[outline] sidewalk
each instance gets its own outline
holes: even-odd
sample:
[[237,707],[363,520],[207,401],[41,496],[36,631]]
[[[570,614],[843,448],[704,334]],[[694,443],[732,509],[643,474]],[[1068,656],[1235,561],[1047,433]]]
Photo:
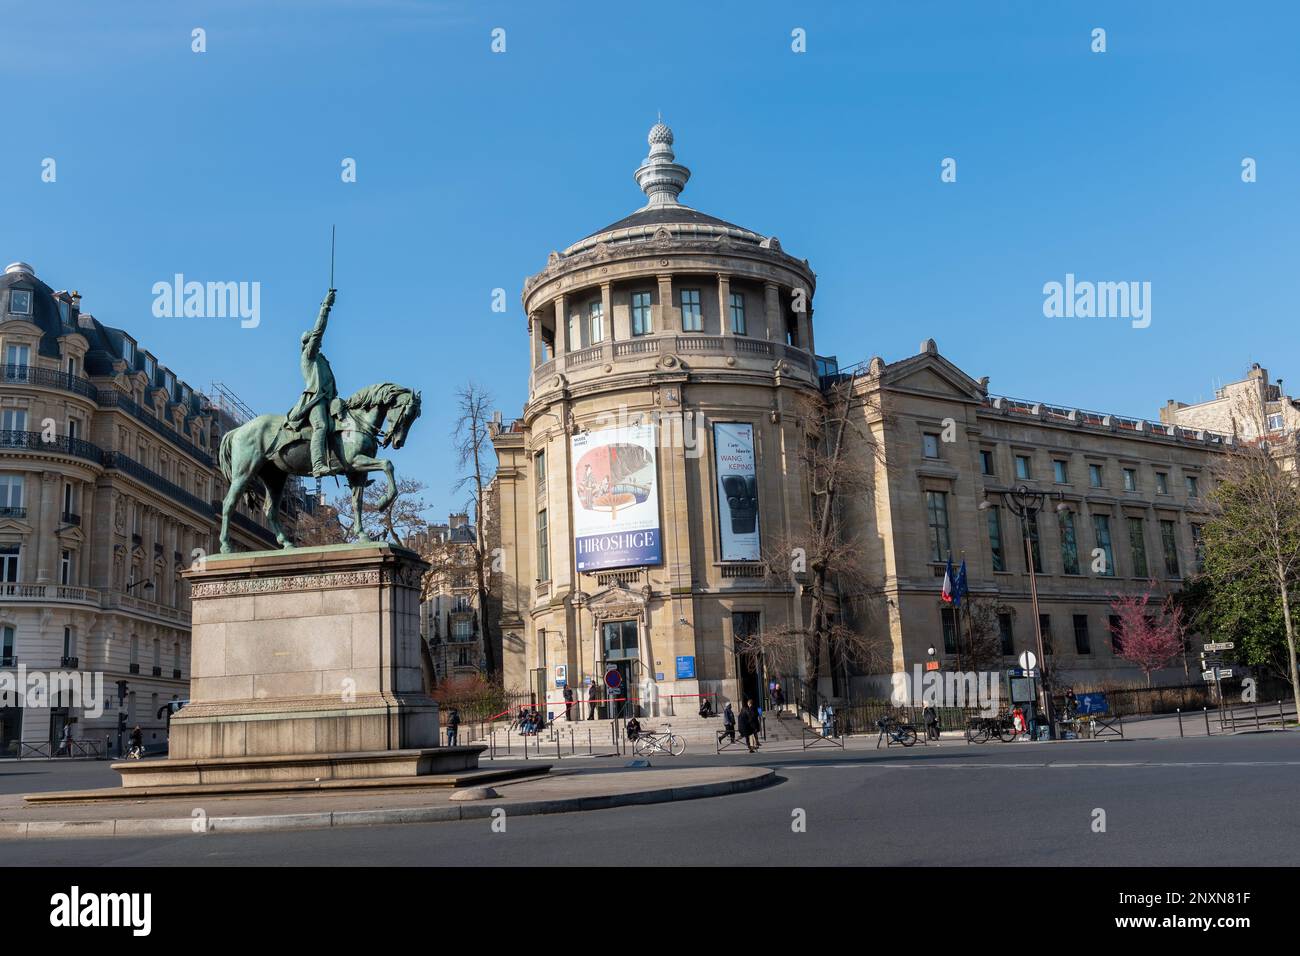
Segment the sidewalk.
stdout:
[[761,788],[775,782],[775,772],[765,767],[675,768],[653,766],[634,770],[553,770],[544,777],[521,778],[492,786],[498,796],[468,801],[464,790],[406,788],[398,794],[389,791],[147,799],[133,802],[25,805],[22,794],[0,795],[0,840],[68,836],[85,838],[119,836],[332,828],[346,826],[437,822],[492,818],[497,809],[511,816],[582,811],[719,796]]

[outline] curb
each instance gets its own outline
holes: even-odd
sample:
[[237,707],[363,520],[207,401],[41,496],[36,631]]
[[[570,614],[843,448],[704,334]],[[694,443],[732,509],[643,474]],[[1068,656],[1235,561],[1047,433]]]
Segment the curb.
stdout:
[[738,780],[673,787],[669,786],[625,793],[509,803],[489,801],[470,804],[459,803],[445,806],[232,817],[190,818],[120,819],[69,821],[0,822],[0,839],[68,837],[81,838],[123,837],[191,833],[226,833],[293,830],[414,823],[448,822],[490,818],[497,808],[516,816],[574,812],[689,800],[747,792],[773,785],[777,780],[776,771],[765,767],[762,774]]

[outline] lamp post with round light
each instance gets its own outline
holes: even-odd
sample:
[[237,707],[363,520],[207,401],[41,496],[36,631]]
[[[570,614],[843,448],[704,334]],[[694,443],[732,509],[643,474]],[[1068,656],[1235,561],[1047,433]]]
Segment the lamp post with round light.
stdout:
[[985,491],[986,498],[978,507],[983,512],[992,506],[989,495],[996,494],[1011,513],[1019,518],[1023,537],[1030,587],[1034,629],[1039,662],[1039,692],[1042,709],[1047,721],[1050,739],[1056,736],[1050,696],[1046,683],[1047,665],[1039,612],[1032,538],[1030,532],[1031,523],[1037,528],[1037,517],[1049,499],[1058,502],[1055,509],[1058,513],[1068,510],[1062,492],[1043,492],[1021,484],[1012,488],[998,492]]

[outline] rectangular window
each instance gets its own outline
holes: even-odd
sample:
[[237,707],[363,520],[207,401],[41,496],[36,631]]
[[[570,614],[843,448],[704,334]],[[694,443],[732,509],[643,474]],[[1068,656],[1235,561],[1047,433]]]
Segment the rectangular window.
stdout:
[[981,450],[979,453],[980,457],[981,471],[983,475],[995,475],[993,451],[989,450]]
[[1014,655],[1013,621],[1010,613],[1004,612],[997,615],[1001,648],[1001,655],[1010,656]]
[[550,581],[547,515],[546,508],[538,511],[537,520],[537,574],[540,581]]
[[0,425],[3,431],[12,431],[21,432],[26,431],[27,419],[27,413],[25,409],[6,408],[0,415]]
[[5,626],[0,633],[0,666],[12,667],[13,665],[15,638],[15,629],[11,626]]
[[60,585],[67,586],[72,584],[73,565],[72,554],[71,550],[61,549],[60,566]]
[[1068,463],[1063,460],[1053,460],[1054,476],[1054,480],[1058,483],[1068,483]]
[[1149,568],[1145,543],[1144,520],[1138,517],[1128,517],[1127,521],[1129,541],[1133,564],[1133,576],[1146,579],[1149,575]]
[[1284,426],[1283,416],[1280,414],[1269,414],[1267,417],[1267,428],[1271,431],[1282,431]]
[[940,607],[944,650],[945,654],[953,655],[957,653],[957,632],[956,613],[952,607]]
[[1073,624],[1076,648],[1076,652],[1080,655],[1086,655],[1091,653],[1090,640],[1087,615],[1075,614],[1073,618]]
[[1058,526],[1060,534],[1063,569],[1064,573],[1076,575],[1080,573],[1074,516],[1070,511],[1058,512]]
[[1194,559],[1197,572],[1202,572],[1204,569],[1204,547],[1202,533],[1202,526],[1198,524],[1190,524],[1194,549]]
[[27,381],[30,376],[30,345],[8,344],[5,351],[5,378],[10,381]]
[[603,302],[599,301],[589,304],[589,334],[588,345],[594,345],[604,341],[604,325]]
[[1051,618],[1050,614],[1039,614],[1039,625],[1042,638],[1043,652],[1045,656],[1050,655],[1054,653],[1052,641]]
[[651,306],[652,294],[648,292],[638,292],[631,295],[632,335],[643,335],[650,334],[652,330],[651,319]]
[[692,332],[702,331],[702,315],[700,303],[700,289],[682,289],[680,295],[682,322],[683,331]]
[[745,299],[743,294],[734,292],[730,294],[731,329],[734,334],[743,335],[747,334],[745,310]]
[[133,370],[135,362],[135,344],[131,339],[124,338],[122,341],[122,357],[126,362],[129,369]]
[[1124,491],[1133,492],[1137,490],[1137,481],[1136,470],[1131,468],[1123,468],[1123,475]]
[[621,660],[638,658],[638,626],[635,620],[606,622],[603,627],[604,643],[606,660]]
[[1035,574],[1043,574],[1043,568],[1037,512],[1030,512],[1026,519],[1029,535],[1032,558],[1033,570]]
[[2,545],[0,549],[0,582],[11,583],[17,582],[19,578],[19,569],[21,545]]
[[1156,472],[1156,488],[1157,494],[1164,495],[1168,495],[1168,477],[1167,473],[1161,472]]
[[75,653],[75,641],[72,628],[65,625],[63,640],[63,657],[68,658],[73,657]]
[[1108,515],[1093,515],[1094,533],[1096,547],[1102,550],[1104,564],[1100,574],[1106,576],[1114,576],[1116,572],[1112,545],[1110,524]]
[[28,290],[11,289],[9,309],[10,314],[32,316],[32,292]]
[[923,436],[923,453],[926,458],[939,458],[939,436],[935,434],[925,433]]
[[987,511],[987,519],[993,569],[995,571],[1007,571],[1000,516],[1000,508],[992,506]]
[[1199,489],[1197,476],[1192,475],[1185,476],[1187,493],[1188,497],[1194,499],[1199,497]]
[[1103,483],[1103,469],[1101,465],[1095,464],[1089,464],[1089,479],[1091,487],[1100,488]]
[[1175,522],[1171,520],[1160,520],[1161,539],[1167,576],[1171,578],[1181,577],[1178,556],[1177,539]]
[[1121,624],[1119,616],[1113,614],[1108,616],[1108,628],[1111,638],[1111,643],[1112,649],[1115,655],[1119,655],[1122,650],[1122,641]]
[[1031,478],[1030,459],[1028,456],[1018,455],[1015,458],[1015,463],[1016,477],[1020,479],[1027,479]]
[[931,562],[942,562],[950,551],[950,547],[947,502],[946,492],[926,491]]
[[545,497],[547,486],[546,459],[545,450],[537,452],[534,456],[534,470],[536,494],[540,499]]
[[23,508],[24,476],[17,474],[0,475],[0,514]]

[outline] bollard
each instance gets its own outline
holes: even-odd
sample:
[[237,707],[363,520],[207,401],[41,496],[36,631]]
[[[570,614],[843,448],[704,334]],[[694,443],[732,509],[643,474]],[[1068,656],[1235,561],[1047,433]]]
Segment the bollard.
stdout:
[[1210,725],[1208,718],[1208,707],[1203,706],[1203,710],[1205,725],[1206,732],[1207,736],[1211,736],[1211,732]]
[[1181,714],[1181,708],[1176,709],[1180,734],[1180,738],[1184,737],[1182,717]]
[[561,759],[560,746],[560,740],[558,732],[555,735],[556,753],[556,757],[557,761]]
[[589,756],[593,754],[592,738],[592,734],[590,726],[588,729],[588,752]]

